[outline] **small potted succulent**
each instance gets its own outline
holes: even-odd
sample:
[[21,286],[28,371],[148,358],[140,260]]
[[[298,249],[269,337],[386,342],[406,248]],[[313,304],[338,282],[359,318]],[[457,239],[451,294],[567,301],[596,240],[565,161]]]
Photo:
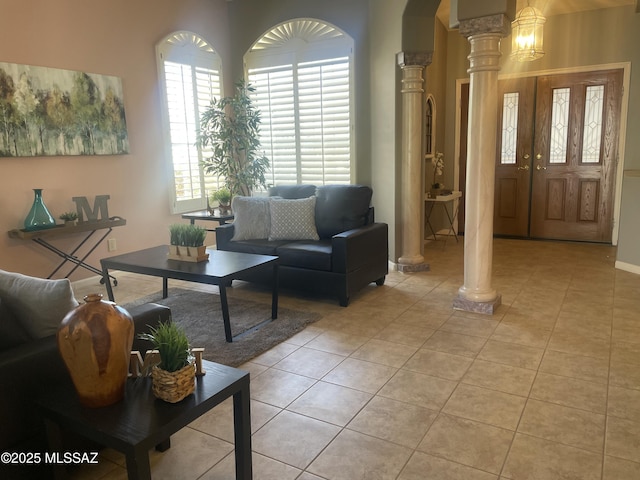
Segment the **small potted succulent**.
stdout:
[[152,391],[156,397],[170,403],[177,403],[195,391],[195,363],[185,331],[178,325],[171,321],[158,323],[157,327],[149,327],[150,333],[139,334],[138,338],[150,341],[159,354],[160,362],[151,368],[152,383]]
[[71,212],[67,212],[60,214],[59,218],[64,221],[64,225],[67,226],[74,226],[76,223],[78,216],[79,215],[75,212],[69,211]]
[[223,187],[211,193],[210,198],[210,203],[217,202],[220,213],[227,213],[230,209],[232,195],[228,188]]

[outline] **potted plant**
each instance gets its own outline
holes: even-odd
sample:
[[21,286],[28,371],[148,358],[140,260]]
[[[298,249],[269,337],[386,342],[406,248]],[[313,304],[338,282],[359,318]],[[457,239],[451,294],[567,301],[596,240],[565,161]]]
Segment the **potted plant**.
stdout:
[[227,213],[230,209],[231,197],[232,197],[231,193],[228,188],[224,187],[212,192],[210,196],[210,202],[218,202],[218,207],[221,213]]
[[173,224],[169,226],[170,238],[169,255],[172,259],[196,262],[207,260],[209,255],[206,252],[206,247],[204,244],[207,234],[207,230],[197,225],[185,224]]
[[436,177],[443,175],[444,161],[444,154],[441,152],[436,152],[432,159],[433,171],[433,180],[431,185],[430,194],[431,198],[435,198],[444,188],[444,184],[440,182],[436,182]]
[[186,333],[180,326],[173,322],[160,322],[157,327],[149,327],[150,333],[139,334],[139,338],[150,341],[159,354],[160,362],[152,367],[151,373],[152,379],[152,390],[155,396],[167,402],[176,403],[188,396],[195,390],[195,363],[190,348]]
[[256,90],[242,80],[235,84],[236,94],[232,97],[225,97],[221,99],[214,99],[201,116],[198,138],[198,146],[212,150],[212,156],[203,160],[202,165],[205,173],[216,175],[224,180],[226,186],[232,196],[237,195],[250,196],[253,189],[259,186],[266,187],[265,175],[269,167],[269,159],[260,152],[259,128],[261,122],[260,113],[253,104],[250,94]]
[[170,238],[170,247],[169,245],[170,254],[175,255],[179,255],[178,246],[181,245],[183,235],[182,235],[184,224],[172,224],[169,226]]
[[64,225],[67,226],[72,226],[76,224],[76,221],[79,215],[75,212],[73,212],[69,211],[71,212],[67,212],[60,214],[59,218],[64,221]]
[[198,258],[206,255],[206,247],[204,243],[208,231],[202,227],[196,225],[186,224],[184,230],[184,242],[187,248],[188,256]]

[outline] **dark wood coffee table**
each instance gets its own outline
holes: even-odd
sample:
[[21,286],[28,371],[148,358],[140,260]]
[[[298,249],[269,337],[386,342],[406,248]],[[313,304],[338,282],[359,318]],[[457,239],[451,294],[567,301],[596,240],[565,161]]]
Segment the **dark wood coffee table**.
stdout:
[[[114,449],[125,454],[129,480],[151,479],[149,456],[149,450],[154,447],[162,452],[170,447],[170,436],[233,395],[236,480],[252,480],[250,398],[250,378],[248,372],[203,360],[205,375],[196,377],[195,393],[174,405],[155,398],[151,390],[151,377],[128,379],[124,399],[110,406],[98,408],[88,408],[81,405],[75,391],[65,387],[49,393],[38,400],[45,420],[50,452],[62,452],[61,429],[68,429],[100,444]],[[62,464],[54,464],[55,478],[64,478],[68,475]]]
[[153,276],[162,277],[163,281],[163,298],[168,297],[168,278],[206,284],[216,285],[219,287],[226,342],[233,342],[230,325],[229,312],[226,288],[243,273],[266,268],[273,270],[272,309],[271,319],[277,319],[278,301],[278,257],[207,249],[209,260],[197,263],[168,259],[168,245],[146,249],[112,257],[101,259],[102,272],[109,299],[114,302],[113,289],[109,281],[109,270],[111,269]]

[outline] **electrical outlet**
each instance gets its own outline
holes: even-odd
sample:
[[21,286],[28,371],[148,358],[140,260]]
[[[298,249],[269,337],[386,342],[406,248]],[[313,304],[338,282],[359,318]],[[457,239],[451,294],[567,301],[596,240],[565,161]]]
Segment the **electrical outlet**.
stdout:
[[108,251],[116,251],[117,249],[117,245],[116,240],[115,238],[111,238],[107,240],[107,243]]

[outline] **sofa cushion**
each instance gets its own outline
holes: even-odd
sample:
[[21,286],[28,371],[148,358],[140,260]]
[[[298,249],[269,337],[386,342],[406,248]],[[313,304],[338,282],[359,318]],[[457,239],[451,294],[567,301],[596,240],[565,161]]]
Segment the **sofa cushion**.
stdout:
[[226,250],[244,253],[263,255],[270,255],[275,256],[277,255],[276,251],[278,247],[289,242],[287,241],[275,241],[271,242],[266,239],[255,239],[251,240],[245,240],[228,242]]
[[320,238],[329,238],[339,233],[366,225],[372,194],[372,188],[362,185],[324,185],[317,188],[316,213],[316,226]]
[[232,241],[248,240],[253,239],[265,239],[269,237],[270,229],[270,209],[268,197],[255,197],[235,196],[232,200],[232,210],[234,214],[234,233]]
[[69,279],[54,280],[42,279],[11,272],[0,270],[0,298],[15,315],[18,320],[33,340],[55,334],[61,322],[67,313],[79,305],[74,297]]
[[30,341],[31,338],[13,312],[7,307],[6,302],[3,302],[0,298],[0,352]]
[[269,237],[269,241],[278,240],[318,240],[318,235],[315,222],[315,212],[316,196],[300,199],[292,199],[270,198],[270,204],[271,226]]
[[289,266],[314,270],[332,271],[332,249],[331,240],[321,240],[319,241],[298,241],[294,243],[289,243],[281,246],[276,249],[280,265]]

